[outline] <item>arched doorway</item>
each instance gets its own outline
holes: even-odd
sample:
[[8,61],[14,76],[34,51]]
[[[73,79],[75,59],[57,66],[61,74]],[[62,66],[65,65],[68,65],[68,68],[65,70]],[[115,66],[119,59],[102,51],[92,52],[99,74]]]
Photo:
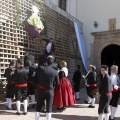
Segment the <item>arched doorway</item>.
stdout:
[[104,64],[108,66],[109,67],[111,67],[111,65],[117,65],[119,68],[119,74],[120,72],[120,46],[118,45],[113,44],[109,45],[102,50],[101,57],[101,64]]

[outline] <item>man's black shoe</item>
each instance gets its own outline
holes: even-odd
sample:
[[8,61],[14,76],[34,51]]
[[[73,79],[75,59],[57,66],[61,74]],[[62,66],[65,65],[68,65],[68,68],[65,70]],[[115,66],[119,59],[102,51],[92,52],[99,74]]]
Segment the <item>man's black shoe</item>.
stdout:
[[21,113],[17,112],[16,113],[17,115],[21,115]]
[[89,105],[88,108],[95,108],[95,106]]
[[9,108],[7,105],[7,109],[10,110],[17,110],[13,107]]
[[84,101],[86,104],[91,104],[91,102],[89,103],[87,102],[89,101]]
[[22,114],[27,115],[27,112],[25,112]]
[[33,103],[32,108],[35,108],[35,104],[34,105]]

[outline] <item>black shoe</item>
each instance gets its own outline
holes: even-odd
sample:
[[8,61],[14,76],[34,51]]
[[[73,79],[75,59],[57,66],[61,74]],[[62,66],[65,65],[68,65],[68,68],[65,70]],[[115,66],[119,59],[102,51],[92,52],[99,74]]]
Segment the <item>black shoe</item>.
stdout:
[[91,104],[91,102],[89,103],[87,102],[89,101],[84,101],[86,104]]
[[89,105],[88,108],[95,108],[95,106]]
[[15,108],[13,107],[9,108],[7,105],[7,109],[10,110],[15,110]]
[[41,110],[42,113],[46,113],[46,110]]
[[30,106],[28,106],[27,109],[30,109]]
[[21,113],[17,112],[16,113],[17,115],[21,115]]
[[13,110],[17,110],[13,107],[12,108]]
[[114,119],[111,119],[111,116],[109,116],[109,120],[115,120],[115,116]]
[[25,112],[22,114],[27,115],[27,112]]
[[67,109],[64,107],[59,107],[56,109],[61,110]]
[[80,100],[81,99],[76,99],[76,101]]
[[35,104],[34,105],[33,103],[32,108],[35,108]]

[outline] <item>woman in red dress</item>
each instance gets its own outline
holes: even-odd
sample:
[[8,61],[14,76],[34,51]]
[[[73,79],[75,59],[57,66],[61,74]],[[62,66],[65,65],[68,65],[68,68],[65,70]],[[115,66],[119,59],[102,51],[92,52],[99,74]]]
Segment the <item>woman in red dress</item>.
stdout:
[[[66,76],[65,73],[65,71],[61,70],[59,72],[60,84],[55,88],[54,93],[54,100],[53,104],[54,106],[58,106],[58,109],[64,109],[64,107],[71,106],[73,106],[75,103],[75,96],[73,91],[72,86],[70,82]],[[61,68],[62,70],[63,67],[67,67],[67,63],[64,61],[60,62],[62,63]]]

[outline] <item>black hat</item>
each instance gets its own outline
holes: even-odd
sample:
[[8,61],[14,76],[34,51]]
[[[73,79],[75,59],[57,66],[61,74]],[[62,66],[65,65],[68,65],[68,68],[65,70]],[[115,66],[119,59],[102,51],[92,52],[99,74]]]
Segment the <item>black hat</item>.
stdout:
[[47,58],[47,63],[48,65],[52,65],[54,62],[54,58],[50,56],[50,57]]
[[35,62],[34,57],[31,53],[27,53],[24,58],[24,66],[28,65],[27,64],[27,61],[31,61],[32,64],[36,63]]

